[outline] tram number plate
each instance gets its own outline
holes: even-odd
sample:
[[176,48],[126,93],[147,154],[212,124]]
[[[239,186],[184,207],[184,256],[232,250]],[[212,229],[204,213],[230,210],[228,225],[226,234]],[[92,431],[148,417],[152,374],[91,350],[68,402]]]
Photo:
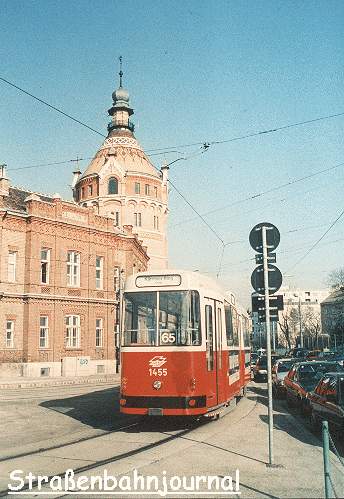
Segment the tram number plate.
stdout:
[[148,411],[148,415],[151,416],[162,416],[163,414],[163,409],[161,408],[149,408]]

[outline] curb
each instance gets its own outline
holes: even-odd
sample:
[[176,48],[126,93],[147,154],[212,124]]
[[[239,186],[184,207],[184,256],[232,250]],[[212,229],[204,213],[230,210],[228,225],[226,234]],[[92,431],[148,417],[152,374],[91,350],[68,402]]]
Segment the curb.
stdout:
[[119,383],[121,375],[117,374],[113,375],[98,377],[85,377],[66,379],[53,378],[49,380],[42,381],[44,380],[28,381],[8,382],[0,383],[0,389],[6,390],[15,389],[35,388],[57,386],[79,385],[96,384]]

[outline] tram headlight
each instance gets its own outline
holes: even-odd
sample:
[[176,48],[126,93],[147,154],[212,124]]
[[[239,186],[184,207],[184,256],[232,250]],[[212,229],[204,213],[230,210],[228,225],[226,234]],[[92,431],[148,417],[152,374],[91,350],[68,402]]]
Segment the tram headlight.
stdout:
[[159,390],[161,388],[162,384],[162,382],[158,380],[154,381],[152,386],[153,386],[154,389]]

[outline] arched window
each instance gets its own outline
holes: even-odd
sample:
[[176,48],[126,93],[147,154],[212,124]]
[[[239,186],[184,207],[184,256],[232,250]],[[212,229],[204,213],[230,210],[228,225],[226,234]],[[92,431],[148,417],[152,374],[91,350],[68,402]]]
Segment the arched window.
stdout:
[[117,178],[113,177],[109,179],[108,186],[108,194],[118,194],[118,182]]

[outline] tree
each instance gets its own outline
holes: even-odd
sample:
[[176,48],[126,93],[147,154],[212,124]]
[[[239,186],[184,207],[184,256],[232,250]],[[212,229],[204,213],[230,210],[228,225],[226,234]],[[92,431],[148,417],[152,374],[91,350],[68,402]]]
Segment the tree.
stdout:
[[279,315],[279,321],[278,323],[281,331],[284,337],[285,342],[287,345],[288,349],[292,349],[291,348],[292,341],[295,345],[296,333],[296,327],[299,322],[299,317],[298,308],[294,306],[287,306]]
[[318,347],[318,338],[321,331],[321,319],[320,310],[316,310],[312,307],[308,306],[306,309],[302,310],[302,316],[301,318],[303,326],[304,335],[310,337],[312,340],[313,348],[314,346]]
[[340,268],[336,269],[329,273],[329,274],[326,281],[329,286],[333,289],[339,289],[339,288],[344,286],[344,266]]

